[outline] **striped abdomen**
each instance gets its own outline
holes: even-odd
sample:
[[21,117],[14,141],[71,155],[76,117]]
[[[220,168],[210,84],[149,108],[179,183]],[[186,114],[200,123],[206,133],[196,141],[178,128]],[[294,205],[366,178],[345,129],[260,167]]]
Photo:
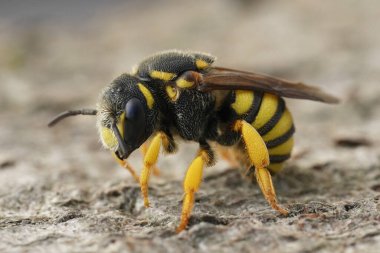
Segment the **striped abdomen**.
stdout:
[[274,172],[277,172],[282,169],[283,162],[289,158],[290,156],[293,145],[293,134],[295,130],[291,114],[286,107],[284,100],[280,97],[267,93],[248,91],[241,91],[239,90],[231,93],[232,96],[230,108],[235,112],[237,117],[251,123],[262,137],[268,149],[270,157],[270,165],[268,168]]

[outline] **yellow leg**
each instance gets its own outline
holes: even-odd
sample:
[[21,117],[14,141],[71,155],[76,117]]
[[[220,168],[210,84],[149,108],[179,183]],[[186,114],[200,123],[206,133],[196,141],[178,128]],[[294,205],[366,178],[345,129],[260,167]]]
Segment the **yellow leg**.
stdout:
[[[146,154],[148,149],[149,144],[148,141],[144,143],[140,148],[140,150],[143,156],[145,157]],[[160,171],[156,165],[155,165],[152,167],[153,171],[152,171],[155,176],[159,176],[160,175]]]
[[141,173],[140,180],[140,185],[142,193],[144,200],[144,205],[145,207],[149,207],[148,193],[148,184],[151,170],[156,163],[158,158],[159,153],[162,142],[165,142],[166,136],[166,135],[162,133],[159,133],[154,136],[148,148],[144,157],[144,165]]
[[268,201],[272,208],[284,215],[288,215],[288,211],[279,206],[277,202],[275,190],[272,181],[271,176],[267,168],[266,168],[269,164],[269,154],[266,146],[262,138],[253,126],[245,121],[239,119],[234,125],[234,130],[240,132],[244,141],[247,151],[249,157],[252,164],[255,168],[255,172],[256,178],[263,194],[266,200]]
[[124,168],[128,170],[137,182],[139,182],[139,178],[138,176],[132,167],[126,160],[122,160],[118,158],[115,154],[116,153],[112,153],[113,156],[118,163]]
[[180,225],[177,227],[176,232],[178,233],[185,229],[188,223],[192,210],[194,203],[194,195],[199,189],[202,178],[204,165],[208,163],[210,158],[205,150],[200,150],[198,154],[189,167],[186,174],[184,181],[184,186],[183,184],[185,194],[184,196],[181,217]]

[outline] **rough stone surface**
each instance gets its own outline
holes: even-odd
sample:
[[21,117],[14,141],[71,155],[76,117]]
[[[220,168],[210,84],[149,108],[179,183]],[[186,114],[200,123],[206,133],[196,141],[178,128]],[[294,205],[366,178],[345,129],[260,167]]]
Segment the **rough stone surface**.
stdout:
[[[379,30],[380,2],[373,0],[352,1],[342,0],[327,1],[322,4],[316,1],[189,1],[173,4],[168,1],[131,1],[127,3],[115,1],[65,1],[53,3],[49,1],[5,2],[0,4],[0,215],[0,252],[267,252],[378,252],[380,248],[380,85],[380,34]],[[171,48],[202,50],[218,56],[218,65],[266,73],[317,85],[342,98],[341,105],[332,106],[306,101],[287,100],[295,119],[297,130],[295,151],[285,170],[274,178],[279,201],[291,211],[289,217],[282,217],[268,207],[257,186],[243,179],[238,172],[222,162],[206,170],[188,230],[176,235],[174,230],[179,221],[182,193],[182,177],[196,150],[195,146],[183,142],[177,155],[160,158],[161,177],[152,177],[150,185],[151,208],[144,209],[138,186],[127,172],[119,168],[98,141],[94,117],[70,118],[53,129],[45,127],[50,118],[62,110],[94,106],[100,89],[123,71],[127,71],[142,58],[157,51]],[[137,168],[141,166],[141,157],[137,151],[130,160]]]

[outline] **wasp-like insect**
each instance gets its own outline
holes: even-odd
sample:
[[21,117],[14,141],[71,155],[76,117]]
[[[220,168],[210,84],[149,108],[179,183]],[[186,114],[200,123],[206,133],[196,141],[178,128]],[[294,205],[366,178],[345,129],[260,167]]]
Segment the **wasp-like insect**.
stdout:
[[[194,203],[194,195],[198,190],[202,179],[203,167],[214,165],[214,148],[225,158],[243,168],[243,173],[252,178],[256,177],[259,187],[272,208],[285,215],[289,212],[278,204],[270,173],[276,173],[282,169],[284,161],[289,158],[293,147],[293,135],[295,130],[291,114],[287,108],[282,97],[314,100],[329,103],[335,103],[339,101],[317,88],[298,83],[293,83],[264,75],[212,66],[215,58],[209,54],[177,51],[167,51],[151,56],[138,65],[131,74],[122,74],[102,91],[96,109],[86,109],[63,112],[50,122],[50,127],[65,117],[75,115],[97,115],[97,125],[102,142],[105,148],[110,150],[118,162],[124,167],[128,169],[140,184],[145,206],[149,207],[148,194],[148,183],[151,172],[155,167],[161,146],[167,154],[176,151],[175,138],[180,138],[199,143],[199,150],[187,171],[184,181],[184,195],[181,219],[177,231],[181,231],[186,228]],[[126,160],[133,151],[149,141],[149,146],[145,148],[143,167],[139,178]]]

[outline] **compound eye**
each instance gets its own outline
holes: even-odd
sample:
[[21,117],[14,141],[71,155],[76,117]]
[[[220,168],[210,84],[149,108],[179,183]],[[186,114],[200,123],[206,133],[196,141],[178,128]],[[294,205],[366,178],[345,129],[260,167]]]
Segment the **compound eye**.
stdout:
[[131,98],[127,103],[125,107],[125,111],[124,134],[124,139],[128,145],[134,146],[138,144],[140,140],[143,136],[145,132],[146,122],[146,117],[145,113],[144,106],[140,100],[136,98]]
[[127,103],[125,109],[125,116],[127,120],[138,121],[140,121],[141,118],[145,118],[144,108],[140,100],[136,98],[131,98]]

